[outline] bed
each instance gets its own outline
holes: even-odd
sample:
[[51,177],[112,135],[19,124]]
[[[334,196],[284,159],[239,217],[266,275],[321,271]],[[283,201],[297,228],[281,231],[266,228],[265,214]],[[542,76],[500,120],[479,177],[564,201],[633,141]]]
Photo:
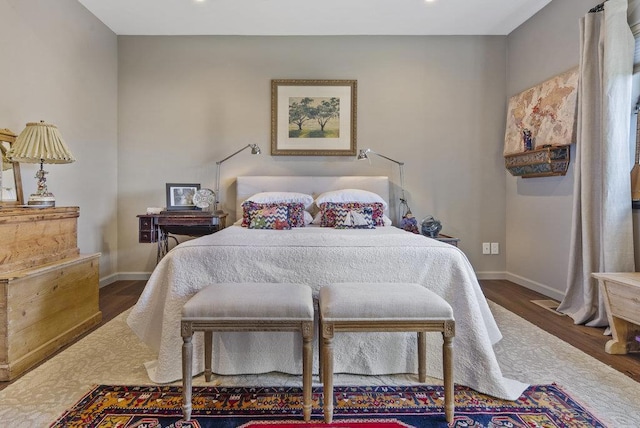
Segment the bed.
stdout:
[[[203,286],[218,282],[291,282],[309,284],[316,294],[323,285],[336,282],[416,282],[437,293],[452,305],[456,321],[454,369],[455,382],[499,398],[516,400],[528,385],[503,377],[492,346],[502,338],[478,283],[473,269],[463,252],[454,246],[388,226],[371,229],[336,229],[324,227],[299,227],[288,230],[259,230],[233,225],[217,233],[185,242],[171,250],[157,266],[127,320],[130,327],[144,342],[157,352],[157,360],[148,362],[146,368],[151,381],[165,383],[181,379],[181,355],[180,318],[182,305]],[[294,333],[221,333],[214,336],[213,371],[220,374],[266,373],[272,371],[300,374],[302,370],[298,339]],[[417,372],[415,340],[410,333],[346,333],[335,336],[335,373],[382,374]],[[237,177],[236,213],[242,213],[241,202],[255,193],[269,191],[297,191],[315,196],[328,190],[357,188],[375,193],[389,201],[389,185],[387,177],[256,177]],[[440,344],[442,339],[436,334],[428,334],[427,373],[431,376],[442,378]],[[201,356],[203,339],[197,335],[194,339],[194,356]],[[204,371],[202,359],[194,357],[194,374]],[[313,371],[318,369],[317,352]]]

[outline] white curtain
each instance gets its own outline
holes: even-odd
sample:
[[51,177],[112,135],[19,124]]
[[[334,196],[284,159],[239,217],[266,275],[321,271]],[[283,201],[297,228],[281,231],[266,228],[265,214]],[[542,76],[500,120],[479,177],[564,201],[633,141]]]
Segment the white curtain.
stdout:
[[590,276],[592,272],[634,271],[633,234],[630,181],[629,137],[634,41],[627,19],[627,0],[607,0],[602,10],[590,12],[580,20],[580,80],[578,92],[578,112],[572,236],[567,293],[557,310],[572,317],[575,323],[591,326],[608,326],[603,299],[599,292],[597,281]]
[[629,0],[628,9],[628,22],[635,39],[634,69],[634,73],[640,72],[640,0]]

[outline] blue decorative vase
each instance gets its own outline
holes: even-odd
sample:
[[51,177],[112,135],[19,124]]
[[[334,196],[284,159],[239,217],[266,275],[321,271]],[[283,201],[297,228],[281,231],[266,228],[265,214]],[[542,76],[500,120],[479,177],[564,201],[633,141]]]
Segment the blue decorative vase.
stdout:
[[421,221],[421,233],[426,236],[434,238],[438,236],[442,228],[441,222],[433,217],[434,216],[429,215]]

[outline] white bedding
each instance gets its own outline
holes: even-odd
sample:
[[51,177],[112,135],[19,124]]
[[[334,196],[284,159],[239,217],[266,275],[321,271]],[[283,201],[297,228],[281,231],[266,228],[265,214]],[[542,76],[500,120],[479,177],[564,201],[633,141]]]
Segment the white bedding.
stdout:
[[[454,381],[496,397],[515,400],[528,385],[503,377],[492,347],[501,337],[473,271],[465,255],[456,247],[389,226],[370,230],[339,230],[315,227],[298,228],[290,230],[250,230],[237,226],[231,226],[217,233],[186,242],[173,249],[159,263],[127,321],[135,333],[158,353],[158,360],[146,364],[150,379],[158,384],[181,379],[181,355],[180,318],[182,305],[203,286],[218,282],[293,282],[309,284],[316,295],[321,286],[335,282],[413,282],[421,284],[439,294],[452,305],[456,321],[456,337],[454,343]],[[223,374],[261,373],[274,371],[301,374],[300,349],[297,336],[292,333],[225,333],[214,335],[214,372]],[[400,333],[343,333],[335,335],[335,373],[379,374],[417,372],[415,335]],[[441,378],[441,337],[436,332],[428,335],[428,375]],[[203,371],[202,337],[195,335],[194,374]],[[317,373],[317,354],[314,366]]]

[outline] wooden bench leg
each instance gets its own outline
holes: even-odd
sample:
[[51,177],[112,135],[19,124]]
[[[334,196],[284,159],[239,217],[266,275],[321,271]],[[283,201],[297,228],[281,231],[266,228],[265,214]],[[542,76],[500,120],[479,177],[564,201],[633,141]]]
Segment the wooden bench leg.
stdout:
[[183,389],[182,393],[183,403],[182,407],[184,420],[187,421],[191,420],[192,406],[192,362],[193,352],[192,335],[188,336],[183,335],[182,358],[182,367]]
[[308,326],[303,326],[303,405],[303,416],[305,421],[310,421],[312,408],[312,374],[313,352],[313,325],[311,322]]
[[318,350],[319,372],[319,381],[322,382],[323,380],[323,346],[322,327],[320,324],[318,327]]
[[204,331],[204,347],[205,369],[204,373],[206,382],[210,382],[212,377],[212,331]]
[[324,417],[325,423],[332,423],[334,405],[333,382],[333,325],[323,325],[322,329],[323,353],[322,357],[323,377],[323,391]]
[[426,332],[418,332],[418,376],[419,382],[424,383],[426,382]]
[[453,368],[453,338],[449,336],[444,336],[443,332],[444,339],[443,350],[443,367],[445,406],[445,416],[448,423],[452,423],[454,416],[454,391]]

